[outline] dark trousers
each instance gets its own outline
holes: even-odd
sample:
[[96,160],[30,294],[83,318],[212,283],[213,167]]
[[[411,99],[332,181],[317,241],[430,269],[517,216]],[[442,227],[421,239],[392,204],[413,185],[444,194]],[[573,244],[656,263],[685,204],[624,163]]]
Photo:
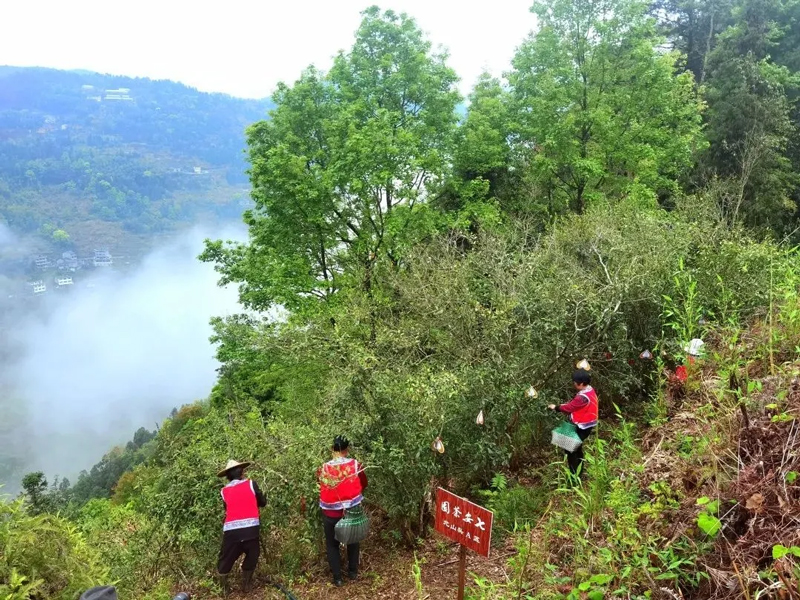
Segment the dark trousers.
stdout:
[[[326,549],[328,562],[334,579],[341,579],[341,567],[340,544],[335,538],[335,527],[341,518],[337,517],[330,517],[323,514],[323,523],[326,541]],[[348,563],[348,571],[352,577],[358,573],[360,545],[356,543],[347,545]]]
[[242,564],[242,571],[254,571],[256,567],[260,552],[259,538],[240,540],[233,536],[224,536],[218,564],[218,572],[222,575],[230,573],[231,569],[238,558],[243,554],[245,557]]
[[[578,475],[582,474],[582,467],[584,460],[583,443],[579,448],[572,452],[566,452],[569,469],[573,475]],[[594,430],[594,427],[586,429],[582,429],[576,426],[576,432],[582,441],[586,440]]]

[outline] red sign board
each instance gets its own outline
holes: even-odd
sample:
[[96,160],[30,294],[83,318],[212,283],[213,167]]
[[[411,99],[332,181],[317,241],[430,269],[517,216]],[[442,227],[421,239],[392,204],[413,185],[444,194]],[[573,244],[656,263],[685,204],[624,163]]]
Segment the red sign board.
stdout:
[[438,488],[436,498],[436,508],[435,527],[437,531],[448,538],[485,557],[489,557],[493,517],[493,513],[486,509],[454,494],[442,488]]

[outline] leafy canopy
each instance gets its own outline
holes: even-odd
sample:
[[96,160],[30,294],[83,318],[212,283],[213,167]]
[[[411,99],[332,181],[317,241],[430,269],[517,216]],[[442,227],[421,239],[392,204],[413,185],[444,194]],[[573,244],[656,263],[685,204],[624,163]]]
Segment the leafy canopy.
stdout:
[[425,201],[441,187],[450,161],[459,95],[455,89],[456,75],[445,63],[446,55],[434,52],[412,18],[372,7],[366,11],[351,51],[339,53],[328,75],[309,67],[294,86],[280,85],[273,99],[277,106],[268,120],[257,123],[248,130],[254,209],[244,215],[251,234],[249,244],[208,243],[202,259],[215,262],[225,282],[240,282],[241,300],[248,308],[265,309],[278,302],[293,311],[331,297],[350,281],[370,289],[375,264],[383,257],[396,265],[402,259],[403,250],[422,226]]
[[653,20],[647,17],[644,4],[635,0],[557,0],[553,2],[536,2],[532,9],[539,19],[540,29],[522,44],[515,57],[509,77],[516,103],[517,143],[527,150],[527,162],[542,199],[553,213],[570,209],[581,214],[590,201],[611,195],[625,195],[637,189],[650,196],[677,192],[676,179],[691,162],[694,149],[701,143],[700,128],[701,102],[695,95],[692,77],[689,73],[676,74],[677,53],[663,53],[657,48],[661,42]]

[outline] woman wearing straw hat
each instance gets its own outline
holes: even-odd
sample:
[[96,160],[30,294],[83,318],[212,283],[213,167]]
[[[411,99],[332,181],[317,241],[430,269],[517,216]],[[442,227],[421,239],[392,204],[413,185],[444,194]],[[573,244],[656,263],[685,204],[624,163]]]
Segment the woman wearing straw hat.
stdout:
[[218,570],[224,594],[229,594],[228,576],[237,559],[244,553],[245,557],[242,564],[242,590],[249,593],[252,585],[252,578],[260,554],[259,543],[260,526],[259,507],[266,507],[266,499],[254,481],[244,478],[244,470],[251,463],[229,460],[223,470],[218,473],[218,477],[227,477],[228,483],[222,488],[221,493],[226,509],[222,545],[219,557]]

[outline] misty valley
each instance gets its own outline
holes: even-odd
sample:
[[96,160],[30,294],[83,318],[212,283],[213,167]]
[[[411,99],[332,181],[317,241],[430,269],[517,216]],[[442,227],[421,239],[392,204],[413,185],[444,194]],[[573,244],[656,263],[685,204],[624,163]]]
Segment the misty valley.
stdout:
[[[207,93],[173,81],[34,67],[0,66],[0,600],[257,600],[263,598],[369,600],[792,600],[800,598],[800,1],[786,0],[514,0],[530,27],[501,66],[464,82],[455,55],[480,63],[511,30],[496,25],[502,2],[481,13],[438,1],[417,4],[424,16],[445,9],[448,26],[428,34],[425,18],[373,6],[356,13],[347,0],[335,4],[336,13],[353,20],[353,36],[323,22],[325,33],[313,34],[327,5],[311,0],[303,25],[281,21],[279,4],[254,3],[207,12],[160,3],[155,19],[138,4],[127,15],[148,19],[136,36],[116,35],[102,52],[134,59],[197,34],[191,25],[251,12],[234,30],[258,31],[257,41],[243,34],[229,49],[216,33],[193,52],[158,53],[159,63],[182,63],[184,76],[221,74],[251,90],[270,83],[271,99],[257,100]],[[269,78],[316,43],[325,46],[324,57],[280,83]],[[436,35],[456,31],[470,41],[451,55]],[[278,59],[261,48],[272,34],[291,36]],[[71,35],[62,52],[111,38]],[[59,19],[40,19],[47,39],[60,35]],[[52,5],[69,22],[74,3]]]
[[205,238],[242,238],[241,212],[250,206],[242,158],[245,124],[265,115],[268,104],[205,94],[178,84],[54,70],[0,67],[0,396],[0,483],[6,493],[17,494],[24,474],[42,470],[50,480],[67,478],[74,483],[113,447],[128,442],[140,426],[153,430],[173,409],[206,396],[216,378],[216,366],[209,319],[236,311],[236,295],[217,287],[214,269],[197,261]]
[[[236,294],[216,287],[214,270],[196,260],[205,237],[224,235],[234,239],[242,233],[236,225],[218,225],[212,228],[193,228],[175,236],[118,271],[114,266],[81,269],[71,274],[72,285],[50,284],[46,292],[36,293],[29,282],[8,277],[4,282],[0,321],[2,364],[0,371],[2,429],[0,433],[1,475],[5,492],[17,492],[24,473],[42,470],[52,479],[57,475],[75,481],[79,473],[97,463],[110,448],[128,442],[139,427],[156,428],[172,409],[204,397],[215,381],[217,364],[210,341],[210,317],[236,312]],[[66,274],[47,279],[38,270],[33,276],[50,283]]]

